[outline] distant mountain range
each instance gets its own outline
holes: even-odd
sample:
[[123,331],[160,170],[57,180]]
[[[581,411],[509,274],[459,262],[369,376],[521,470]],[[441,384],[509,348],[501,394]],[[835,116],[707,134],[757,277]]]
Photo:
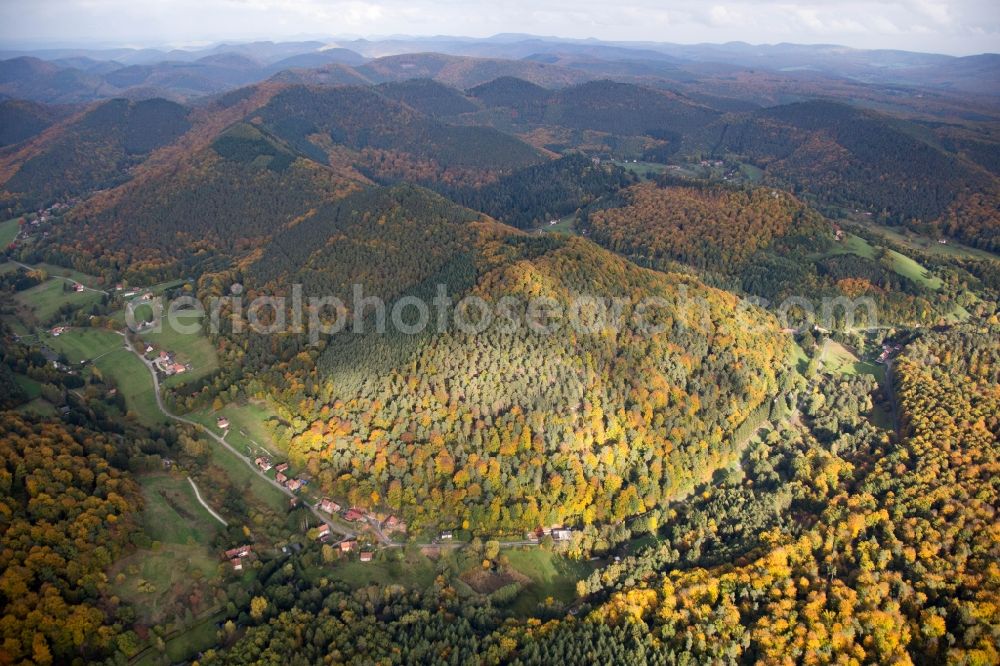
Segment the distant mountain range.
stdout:
[[189,50],[127,49],[51,49],[32,51],[0,50],[0,96],[52,103],[76,103],[117,96],[140,98],[159,96],[180,101],[221,92],[277,76],[286,81],[306,81],[320,84],[373,83],[427,77],[458,87],[471,87],[507,74],[553,88],[599,78],[678,85],[723,77],[770,74],[798,84],[836,81],[838,85],[898,86],[978,96],[1000,96],[1000,54],[959,57],[891,50],[861,50],[832,45],[754,45],[743,43],[689,45],[571,40],[523,35],[498,35],[487,39],[394,37],[381,40],[262,42],[216,45],[209,48]]

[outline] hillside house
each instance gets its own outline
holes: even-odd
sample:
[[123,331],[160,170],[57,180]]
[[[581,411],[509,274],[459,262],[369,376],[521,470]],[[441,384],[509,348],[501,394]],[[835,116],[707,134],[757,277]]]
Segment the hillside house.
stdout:
[[279,464],[275,466],[276,471],[279,472],[284,472],[288,470],[289,466],[287,462],[284,462]]
[[407,530],[407,525],[403,520],[393,515],[390,515],[383,524],[384,529],[389,532],[401,532],[405,533]]
[[228,419],[224,417],[219,417],[217,420],[217,427],[221,429],[227,429],[230,427],[230,423]]
[[254,462],[262,472],[268,472],[272,467],[270,459],[266,457],[261,456],[256,458]]
[[317,530],[317,534],[316,536],[317,540],[324,541],[329,538],[330,532],[330,526],[324,523]]
[[292,478],[288,480],[285,485],[289,490],[294,492],[299,490],[302,486],[302,483],[297,479]]
[[361,510],[354,507],[351,507],[344,516],[345,520],[352,522],[357,522],[361,521],[365,519],[365,513]]
[[287,482],[288,478],[284,473],[278,472],[275,478],[276,482],[283,485]]
[[236,557],[230,561],[234,571],[242,571],[243,567],[241,558]]
[[339,544],[341,553],[349,553],[354,549],[357,544],[356,540],[345,540]]
[[329,514],[333,514],[337,513],[341,510],[341,506],[337,503],[325,497],[320,503],[320,509],[325,512]]
[[362,551],[360,554],[360,562],[371,562],[373,559],[373,551]]

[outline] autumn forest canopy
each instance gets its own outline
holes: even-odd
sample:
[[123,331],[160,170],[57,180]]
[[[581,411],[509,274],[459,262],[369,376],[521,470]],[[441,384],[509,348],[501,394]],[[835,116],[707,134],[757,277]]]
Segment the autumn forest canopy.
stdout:
[[[737,54],[589,44],[429,41],[438,47],[383,57],[379,42],[227,44],[203,51],[38,52],[0,61],[0,664],[513,663],[795,663],[992,664],[1000,662],[1000,320],[1000,98],[989,82],[999,66],[986,55],[974,65],[903,52],[862,52],[851,65],[818,47]],[[414,312],[445,294],[452,311],[410,331]],[[252,314],[268,331],[244,324],[248,302],[273,303]],[[354,326],[317,329],[337,316]],[[177,327],[159,317],[172,302]],[[569,325],[586,311],[590,327]]]

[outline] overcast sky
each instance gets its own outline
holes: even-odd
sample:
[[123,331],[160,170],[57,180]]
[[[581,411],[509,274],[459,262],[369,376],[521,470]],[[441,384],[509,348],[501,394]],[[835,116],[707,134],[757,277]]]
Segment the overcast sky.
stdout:
[[43,45],[174,46],[197,45],[223,40],[282,39],[353,34],[371,36],[395,34],[488,36],[506,31],[565,37],[678,42],[833,43],[862,48],[894,48],[961,55],[1000,51],[1000,0],[812,0],[804,3],[785,0],[457,0],[0,0],[0,49]]

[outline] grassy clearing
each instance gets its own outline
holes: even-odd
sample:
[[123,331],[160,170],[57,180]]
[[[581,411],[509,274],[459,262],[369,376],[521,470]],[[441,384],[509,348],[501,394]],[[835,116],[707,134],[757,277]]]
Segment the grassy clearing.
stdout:
[[792,341],[792,353],[790,362],[792,367],[796,371],[801,375],[805,376],[807,370],[809,365],[809,357],[801,346],[796,342]]
[[92,288],[101,288],[101,281],[95,276],[72,269],[43,262],[35,264],[35,268],[44,270],[48,273],[50,277],[59,278],[66,278],[80,283]]
[[109,573],[112,593],[134,605],[141,620],[148,623],[155,623],[162,620],[167,613],[185,604],[192,591],[204,586],[204,580],[216,578],[219,574],[220,564],[213,551],[203,544],[162,544],[151,549],[142,549],[116,563]]
[[165,543],[186,545],[195,544],[208,545],[217,531],[221,526],[197,500],[190,484],[184,476],[166,474],[153,474],[139,477],[145,502],[143,513],[144,529],[151,539]]
[[860,360],[857,356],[841,344],[829,339],[825,344],[820,357],[823,370],[832,374],[851,375],[868,374],[873,376],[881,382],[884,378],[884,369],[881,365],[867,361]]
[[510,608],[517,614],[526,614],[535,610],[538,605],[550,597],[566,604],[576,599],[576,582],[590,574],[595,569],[591,563],[569,560],[558,555],[538,548],[504,551],[512,567],[533,581],[524,588]]
[[94,366],[105,377],[113,379],[119,390],[125,399],[128,410],[135,413],[139,421],[147,425],[162,424],[166,419],[159,410],[157,405],[151,376],[145,365],[132,353],[123,348],[106,355],[95,361]]
[[658,163],[639,161],[641,162],[619,161],[614,161],[614,164],[621,167],[640,178],[640,180],[645,181],[650,180],[650,173],[655,177],[667,169],[666,165]]
[[762,181],[764,173],[763,170],[756,166],[746,163],[740,163],[740,171],[747,180],[753,183],[758,183]]
[[828,252],[826,256],[833,256],[845,254],[853,254],[865,258],[874,260],[877,252],[875,247],[870,244],[867,240],[853,234],[846,234],[844,240],[838,243]]
[[57,411],[53,405],[44,399],[39,397],[17,407],[15,410],[23,414],[31,414],[43,417],[53,417],[57,415]]
[[21,305],[29,311],[36,323],[42,324],[51,320],[63,305],[71,305],[75,308],[87,307],[101,301],[102,294],[91,291],[78,292],[65,289],[66,281],[59,279],[51,278],[43,283],[19,293],[14,297]]
[[[432,584],[436,575],[434,564],[425,556],[418,552],[407,552],[400,561],[390,560],[395,554],[388,554],[389,560],[378,560],[362,564],[353,553],[350,560],[343,561],[324,573],[327,577],[344,582],[355,588],[373,584],[386,585],[400,585],[412,588],[422,589]],[[379,557],[386,557],[385,553]]]
[[39,342],[46,345],[58,353],[64,354],[71,363],[77,364],[83,361],[89,361],[110,352],[123,348],[123,340],[121,336],[111,331],[105,329],[83,328],[72,328],[55,337],[47,332],[39,334]]
[[20,229],[19,222],[20,218],[14,218],[0,223],[0,249],[4,249],[14,241]]
[[38,398],[41,394],[41,384],[35,380],[23,375],[17,374],[15,377],[15,381],[25,392],[29,399],[33,399]]
[[167,387],[176,386],[202,378],[218,369],[218,359],[213,345],[201,331],[193,333],[182,332],[183,328],[192,327],[204,316],[196,313],[184,313],[177,316],[177,329],[168,322],[163,320],[160,331],[152,330],[142,333],[140,337],[157,348],[169,351],[175,354],[179,363],[192,365],[192,369],[184,373],[166,378],[162,383]]
[[938,290],[943,286],[943,282],[939,277],[931,275],[927,269],[913,259],[893,250],[889,250],[889,254],[893,261],[893,270],[897,273],[914,281],[932,290]]
[[559,219],[555,225],[546,224],[541,228],[548,232],[554,232],[575,234],[578,233],[576,227],[577,220],[575,214]]
[[1000,260],[1000,255],[995,254],[988,251],[964,245],[951,239],[944,244],[940,243],[935,239],[929,238],[904,228],[893,227],[877,224],[869,221],[865,223],[865,227],[890,241],[908,248],[936,256],[966,258]]
[[211,431],[221,435],[222,431],[217,426],[217,418],[224,417],[230,421],[230,426],[226,441],[234,447],[250,456],[256,456],[262,448],[272,456],[281,456],[280,448],[275,444],[265,422],[277,416],[263,403],[248,403],[244,405],[230,403],[218,411],[208,410],[190,413],[186,416],[203,424]]
[[115,563],[109,573],[113,593],[134,604],[143,621],[158,622],[169,611],[185,604],[187,597],[192,591],[204,586],[204,580],[218,578],[220,564],[210,543],[220,526],[197,501],[186,478],[163,473],[142,475],[139,479],[145,502],[142,517],[144,530],[154,542],[153,548],[141,550]]
[[[892,261],[892,270],[900,275],[916,282],[931,290],[938,290],[942,287],[943,283],[939,277],[931,275],[926,268],[913,259],[894,250],[888,250],[888,254]],[[844,241],[839,243],[825,256],[833,256],[845,254],[853,254],[871,260],[876,260],[881,249],[874,246],[866,240],[853,234],[846,234]]]

